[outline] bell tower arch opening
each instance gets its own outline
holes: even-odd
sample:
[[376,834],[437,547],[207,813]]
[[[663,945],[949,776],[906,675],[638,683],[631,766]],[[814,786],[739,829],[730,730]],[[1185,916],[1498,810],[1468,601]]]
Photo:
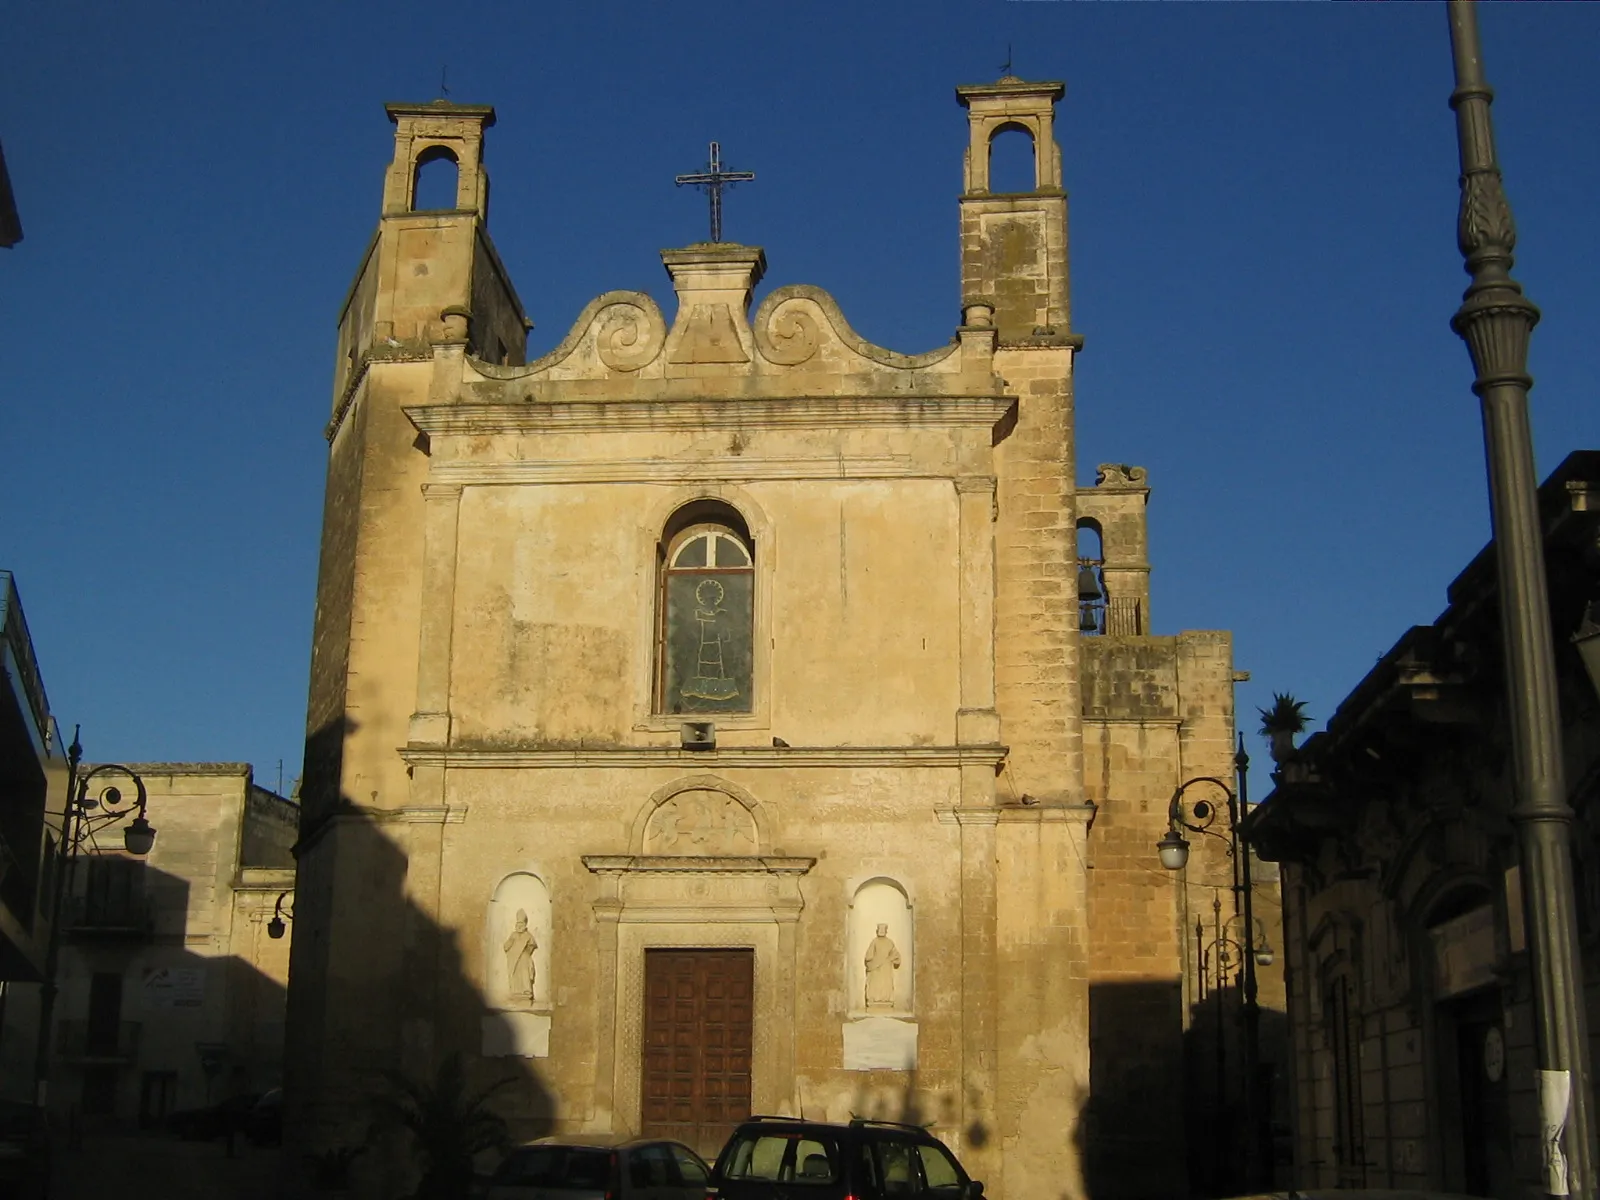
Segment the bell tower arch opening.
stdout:
[[[421,104],[391,103],[384,107],[396,127],[394,155],[385,179],[383,213],[387,216],[426,211],[470,212],[486,222],[488,215],[488,178],[483,162],[484,132],[496,122],[492,106],[464,105],[442,100]],[[443,178],[454,176],[454,190]]]
[[987,174],[990,193],[999,194],[1034,193],[1039,184],[1039,164],[1033,131],[1024,124],[1016,122],[1008,122],[995,127],[989,137]]
[[448,146],[436,143],[428,146],[417,155],[412,180],[411,212],[453,211],[458,204],[460,169],[455,154]]

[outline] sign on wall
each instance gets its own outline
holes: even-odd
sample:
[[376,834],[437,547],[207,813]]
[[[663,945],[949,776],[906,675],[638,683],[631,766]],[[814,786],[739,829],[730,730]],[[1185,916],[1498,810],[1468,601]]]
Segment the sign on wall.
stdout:
[[204,1005],[205,975],[204,969],[192,968],[156,967],[143,970],[141,987],[145,1009],[152,1010],[197,1009]]
[[1441,999],[1457,995],[1477,987],[1493,982],[1497,957],[1495,933],[1495,914],[1492,906],[1484,905],[1443,922],[1429,930],[1434,950],[1436,997]]

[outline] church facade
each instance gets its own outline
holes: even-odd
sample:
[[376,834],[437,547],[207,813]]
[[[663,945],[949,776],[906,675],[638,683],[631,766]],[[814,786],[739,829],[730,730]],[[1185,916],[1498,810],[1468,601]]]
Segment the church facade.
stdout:
[[[715,1153],[733,1121],[751,1112],[930,1123],[996,1196],[1080,1195],[1097,1135],[1146,1172],[1170,1170],[1182,1059],[1189,889],[1154,863],[1176,781],[1230,771],[1232,664],[1227,634],[1151,635],[1142,469],[1105,466],[1095,487],[1076,487],[1065,193],[1053,120],[1062,85],[1007,79],[957,90],[971,129],[960,208],[961,320],[947,346],[911,356],[866,343],[824,290],[789,284],[751,302],[767,264],[760,248],[714,241],[661,253],[678,299],[672,314],[638,291],[600,294],[551,353],[526,363],[524,311],[488,236],[483,144],[493,109],[442,102],[388,106],[397,133],[379,224],[341,314],[309,708],[286,1069],[290,1142],[326,1150],[366,1127],[362,1104],[387,1069],[425,1078],[447,1054],[463,1054],[474,1078],[515,1080],[495,1101],[517,1135],[570,1131],[659,1133]],[[1122,1012],[1103,1021],[1107,1080],[1144,1088],[1128,1111],[1146,1127],[1095,1130],[1087,1112],[1095,986]],[[1018,127],[1033,139],[1035,188],[998,195],[987,186],[990,140]],[[439,157],[456,168],[455,208],[417,210],[417,171]]]

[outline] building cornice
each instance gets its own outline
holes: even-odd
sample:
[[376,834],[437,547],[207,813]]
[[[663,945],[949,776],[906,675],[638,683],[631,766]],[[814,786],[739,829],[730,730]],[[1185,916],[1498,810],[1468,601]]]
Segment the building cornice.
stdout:
[[582,855],[581,860],[588,870],[597,874],[622,874],[643,873],[666,874],[705,874],[804,875],[818,862],[815,857],[776,856],[684,856],[662,855]]
[[918,747],[722,747],[706,751],[685,750],[677,746],[600,747],[551,750],[525,749],[484,749],[407,745],[398,751],[408,765],[468,769],[535,769],[685,767],[820,769],[865,767],[958,768],[971,765],[996,766],[1006,757],[1008,747],[998,744]]
[[420,431],[435,436],[517,433],[575,433],[724,429],[899,427],[991,427],[1015,405],[1015,398],[1003,395],[948,395],[944,396],[880,395],[851,397],[813,396],[721,399],[687,399],[494,403],[475,402],[407,407],[404,411]]

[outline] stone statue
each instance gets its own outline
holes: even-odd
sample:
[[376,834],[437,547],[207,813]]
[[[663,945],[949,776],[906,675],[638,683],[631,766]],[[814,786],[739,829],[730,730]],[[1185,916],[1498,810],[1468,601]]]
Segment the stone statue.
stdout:
[[534,981],[535,977],[534,952],[537,948],[537,941],[530,929],[526,911],[520,908],[516,911],[514,928],[502,944],[507,960],[508,989],[511,999],[532,1002],[534,995]]
[[894,973],[901,965],[901,955],[894,943],[888,936],[888,925],[880,922],[877,926],[876,935],[868,947],[865,958],[865,1006],[869,1009],[894,1008]]

